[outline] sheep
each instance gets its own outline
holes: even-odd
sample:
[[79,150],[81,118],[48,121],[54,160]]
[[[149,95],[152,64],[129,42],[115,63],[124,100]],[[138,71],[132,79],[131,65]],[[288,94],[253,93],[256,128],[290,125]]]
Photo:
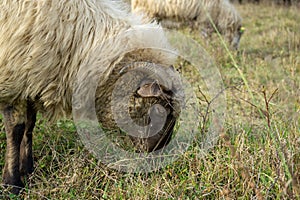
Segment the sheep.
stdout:
[[[258,4],[261,2],[265,2],[266,4],[266,2],[274,4],[273,3],[280,5],[283,4],[281,5],[290,6],[294,3],[293,2],[297,3],[295,2],[297,1],[293,1],[292,3],[292,0],[282,0],[284,1],[278,0],[264,1],[258,0],[254,0],[250,1],[251,0],[247,1],[250,2]],[[244,2],[241,0],[237,1],[241,4]]]
[[[32,150],[32,134],[35,124],[37,112],[41,112],[50,122],[58,119],[72,116],[72,96],[75,91],[85,91],[87,85],[78,83],[78,75],[86,82],[89,78],[90,71],[85,69],[90,63],[97,67],[92,72],[99,73],[95,103],[98,118],[105,128],[114,129],[116,124],[111,113],[111,95],[116,82],[122,75],[137,68],[132,62],[150,63],[149,69],[157,68],[173,73],[174,69],[170,67],[177,57],[173,54],[148,48],[166,49],[170,52],[174,51],[170,45],[162,28],[158,24],[143,21],[141,16],[131,14],[124,3],[118,1],[98,0],[3,0],[0,3],[0,71],[0,108],[3,114],[7,140],[5,163],[2,180],[4,185],[12,185],[11,193],[18,194],[24,186],[21,180],[22,176],[32,173],[34,169]],[[145,77],[139,70],[136,76],[143,78],[139,86],[130,98],[131,102],[139,103],[139,107],[131,106],[130,114],[134,116],[135,120],[153,117],[154,121],[159,121],[162,113],[166,120],[165,126],[158,134],[151,137],[142,139],[133,137],[134,142],[143,143],[143,151],[151,151],[161,148],[169,142],[179,112],[178,101],[175,97],[174,80],[167,79],[165,85],[153,78]],[[148,112],[144,112],[146,108]]]
[[231,3],[227,0],[132,0],[131,2],[132,12],[137,13],[144,13],[147,17],[151,18],[155,18],[159,20],[164,20],[179,21],[180,24],[192,26],[190,27],[195,28],[205,27],[209,29],[208,35],[210,36],[214,29],[211,23],[211,19],[215,25],[218,31],[222,34],[224,34],[232,46],[236,49],[238,48],[240,39],[243,32],[242,23],[242,19],[237,11]]

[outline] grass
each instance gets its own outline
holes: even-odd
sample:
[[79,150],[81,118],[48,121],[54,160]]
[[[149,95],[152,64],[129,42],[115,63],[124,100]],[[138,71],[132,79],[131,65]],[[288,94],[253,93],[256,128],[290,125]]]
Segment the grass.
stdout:
[[[74,124],[70,121],[62,121],[52,124],[47,123],[40,116],[34,134],[34,146],[35,172],[26,180],[27,190],[21,197],[9,197],[13,199],[23,198],[28,199],[300,199],[300,73],[300,17],[298,13],[298,8],[288,8],[271,6],[246,4],[236,6],[244,19],[246,30],[241,42],[239,55],[233,52],[233,60],[216,36],[210,44],[200,40],[194,33],[187,33],[206,46],[207,50],[214,58],[221,72],[226,89],[228,107],[225,127],[217,144],[207,153],[203,157],[198,156],[198,148],[196,144],[191,148],[175,162],[156,172],[146,174],[138,173],[132,174],[122,173],[111,169],[98,162],[83,146],[79,139]],[[0,169],[4,167],[5,134],[1,118],[0,147]]]

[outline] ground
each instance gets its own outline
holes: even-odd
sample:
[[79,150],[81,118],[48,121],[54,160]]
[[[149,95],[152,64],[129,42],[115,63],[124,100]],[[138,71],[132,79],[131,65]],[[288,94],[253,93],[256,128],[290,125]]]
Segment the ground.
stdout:
[[[216,35],[211,43],[204,42],[193,33],[183,29],[184,33],[196,39],[214,59],[222,76],[226,90],[227,102],[226,122],[219,139],[214,147],[203,156],[198,156],[197,142],[183,155],[177,161],[158,171],[146,174],[140,173],[131,174],[123,173],[111,169],[100,163],[82,145],[72,121],[60,121],[50,125],[40,115],[34,133],[34,148],[35,170],[33,174],[25,180],[26,184],[26,191],[20,196],[26,199],[296,199],[300,198],[300,56],[300,21],[299,8],[278,6],[245,4],[236,6],[243,18],[246,30],[241,40],[239,52],[228,51]],[[4,167],[5,135],[1,118],[0,147],[0,169]],[[199,134],[205,129],[205,124],[203,128],[199,127]],[[12,200],[20,197],[10,196]],[[192,83],[196,81],[191,77]]]

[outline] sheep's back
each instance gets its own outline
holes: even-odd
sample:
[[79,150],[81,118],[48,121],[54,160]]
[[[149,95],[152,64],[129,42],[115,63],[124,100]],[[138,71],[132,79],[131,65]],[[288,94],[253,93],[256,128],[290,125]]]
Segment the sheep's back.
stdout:
[[196,0],[190,0],[186,1],[178,0],[132,0],[132,11],[135,12],[140,13],[144,13],[148,16],[152,18],[154,17],[158,17],[163,19],[166,18],[174,18],[179,20],[182,19],[192,19],[196,18],[201,8],[199,2]]

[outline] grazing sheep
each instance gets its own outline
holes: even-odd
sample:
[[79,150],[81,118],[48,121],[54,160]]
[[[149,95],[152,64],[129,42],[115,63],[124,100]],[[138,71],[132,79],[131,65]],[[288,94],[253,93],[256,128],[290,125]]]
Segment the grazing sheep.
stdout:
[[[161,27],[155,24],[141,22],[143,18],[127,13],[126,5],[119,1],[97,0],[1,0],[0,5],[0,106],[4,119],[7,141],[5,164],[3,171],[3,184],[16,186],[10,192],[17,194],[23,186],[21,176],[33,172],[32,139],[32,134],[35,124],[37,111],[41,112],[51,120],[71,116],[72,110],[72,94],[79,74],[86,82],[91,72],[83,69],[90,63],[97,65],[96,72],[100,74],[96,97],[96,109],[99,121],[107,128],[115,128],[115,123],[111,113],[111,96],[115,83],[122,74],[135,68],[131,63],[137,61],[141,62],[158,63],[159,68],[174,71],[168,67],[175,61],[175,56],[165,52],[147,48],[152,47],[172,51]],[[179,110],[175,110],[177,101],[174,97],[175,85],[170,78],[169,84],[163,85],[156,80],[149,78],[142,81],[130,99],[138,105],[130,105],[130,114],[135,120],[153,117],[154,122],[160,120],[161,113],[166,119],[165,127],[156,135],[145,139],[136,139],[145,144],[142,150],[150,151],[160,148],[169,142]],[[79,85],[79,89],[84,89],[85,84]],[[141,73],[137,72],[137,76],[143,77]],[[149,112],[144,112],[145,108]]]
[[178,21],[184,24],[189,24],[192,28],[197,27],[197,28],[204,27],[210,30],[207,35],[211,35],[212,31],[214,31],[214,28],[211,24],[210,18],[215,25],[218,31],[222,34],[224,34],[232,46],[237,49],[239,45],[240,38],[243,32],[242,27],[242,20],[239,14],[232,4],[227,0],[131,0],[132,12],[139,13],[145,13],[148,17],[153,18],[160,20],[165,20]]

